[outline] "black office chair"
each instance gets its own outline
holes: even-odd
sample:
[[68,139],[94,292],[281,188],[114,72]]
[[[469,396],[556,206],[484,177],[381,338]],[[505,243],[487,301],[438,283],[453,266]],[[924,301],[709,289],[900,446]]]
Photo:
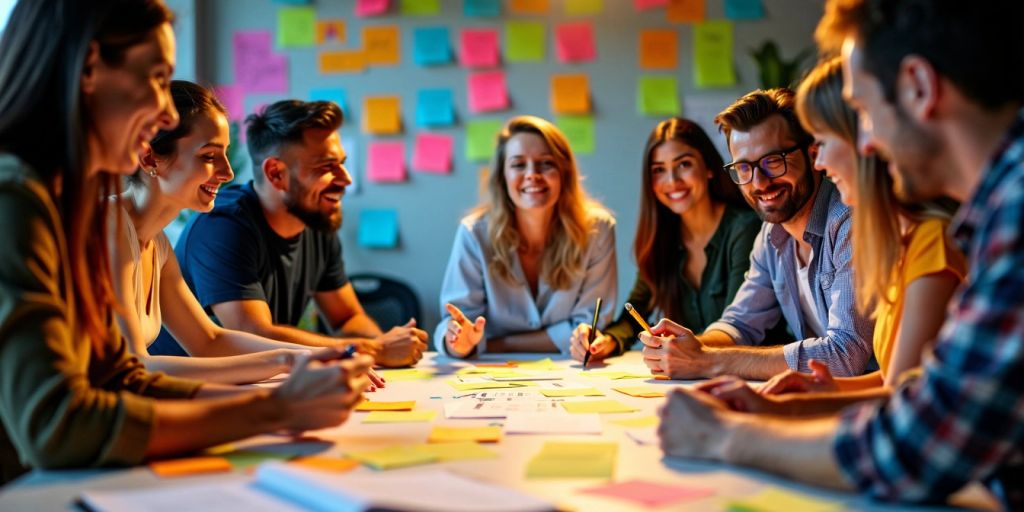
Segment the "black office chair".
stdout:
[[376,274],[365,273],[350,275],[349,279],[360,302],[370,317],[374,319],[385,332],[394,327],[406,324],[410,318],[420,319],[421,314],[419,301],[413,289],[407,284],[396,279]]

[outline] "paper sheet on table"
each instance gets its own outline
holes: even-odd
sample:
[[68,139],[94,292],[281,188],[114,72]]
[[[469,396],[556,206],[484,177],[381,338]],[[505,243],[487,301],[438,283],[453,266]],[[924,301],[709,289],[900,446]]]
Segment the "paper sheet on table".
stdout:
[[598,396],[605,396],[604,393],[594,388],[568,388],[566,389],[540,389],[540,393],[547,397],[575,397]]
[[524,372],[510,371],[508,372],[497,372],[488,374],[487,377],[495,381],[529,381],[552,380],[562,380],[561,374],[557,373],[531,372]]
[[386,448],[364,451],[347,452],[347,456],[375,469],[391,469],[438,462],[440,458],[434,454],[412,449],[407,446],[394,446]]
[[668,0],[666,10],[666,19],[671,22],[678,23],[694,23],[704,21],[706,17],[705,0]]
[[604,7],[603,0],[566,0],[565,5],[565,13],[571,15],[587,15],[598,14],[604,11]]
[[414,445],[412,448],[418,451],[436,456],[441,462],[460,460],[488,459],[498,458],[499,454],[491,449],[479,444],[475,442],[446,442],[445,443]]
[[459,391],[467,391],[487,389],[512,388],[521,387],[527,384],[519,382],[500,382],[482,378],[476,378],[465,377],[457,379],[449,380],[448,383],[455,389]]
[[345,43],[347,39],[347,27],[344,19],[324,19],[316,21],[316,44],[321,45],[333,42],[336,43]]
[[433,428],[428,437],[428,443],[441,443],[462,442],[495,443],[500,441],[502,437],[502,432],[501,427],[495,426],[473,427],[460,427],[444,426],[438,425]]
[[700,499],[714,495],[716,491],[712,488],[698,487],[688,487],[666,484],[635,479],[581,490],[578,492],[609,497],[647,507],[661,507]]
[[371,411],[363,419],[362,423],[423,423],[432,421],[436,415],[438,411],[430,410],[415,410],[413,411]]
[[841,504],[831,501],[812,497],[787,491],[779,488],[770,487],[757,494],[740,500],[730,500],[727,504],[729,510],[741,512],[790,512],[798,510],[802,512],[831,512],[840,510],[844,508]]
[[376,16],[384,14],[387,12],[390,4],[390,0],[356,0],[355,12],[356,16],[362,17],[371,16]]
[[357,241],[360,247],[382,249],[390,249],[398,246],[399,231],[398,224],[398,212],[394,209],[368,209],[360,212]]
[[588,114],[591,109],[589,89],[589,80],[587,74],[563,74],[551,76],[551,92],[550,103],[552,111],[557,114]]
[[560,412],[510,412],[504,426],[506,434],[582,435],[599,435],[603,432],[599,414],[582,414],[572,415]]
[[694,42],[694,58],[695,80],[697,87],[703,88],[718,87],[730,87],[736,85],[736,77],[733,61],[733,23],[726,21],[708,21],[695,25],[693,34]]
[[315,89],[311,89],[309,95],[309,101],[330,101],[336,103],[343,112],[348,112],[348,107],[347,96],[343,88],[319,88]]
[[422,89],[417,92],[416,123],[420,126],[449,126],[455,123],[453,95],[451,89]]
[[526,478],[613,478],[618,448],[618,443],[597,442],[590,443],[549,442],[545,443],[540,452],[528,462],[526,474]]
[[660,442],[657,432],[657,426],[651,426],[651,427],[631,429],[626,431],[626,435],[639,445],[658,445]]
[[452,59],[452,54],[448,27],[424,27],[414,29],[413,37],[414,45],[414,63],[421,65],[436,65],[449,63]]
[[268,31],[240,31],[233,34],[232,44],[234,57],[235,85],[240,87],[247,93],[287,93],[289,89],[288,68],[286,56],[274,54],[272,50],[272,34]]
[[629,428],[636,428],[657,427],[660,421],[657,416],[641,416],[641,417],[618,419],[609,420],[609,423],[620,425]]
[[433,16],[439,14],[440,10],[440,0],[401,0],[401,14],[408,16]]
[[247,480],[226,482],[206,483],[201,481],[197,483],[147,489],[103,491],[99,490],[89,490],[82,493],[81,500],[91,510],[110,512],[166,512],[170,509],[194,512],[221,512],[227,510],[244,510],[248,512],[304,512],[304,508],[256,488]]
[[531,401],[535,400],[546,401],[551,401],[539,393],[536,389],[532,388],[501,389],[483,390],[466,395],[462,395],[458,398],[471,398],[482,401]]
[[471,419],[504,418],[517,413],[529,413],[542,414],[549,418],[553,415],[568,416],[563,409],[559,406],[557,401],[539,400],[503,401],[485,401],[474,400],[468,401],[451,402],[444,404],[444,414],[447,419]]
[[362,28],[362,46],[367,65],[397,65],[400,60],[400,40],[398,27],[393,25],[385,26],[371,26]]
[[352,459],[348,459],[317,456],[309,456],[296,459],[289,462],[290,464],[313,469],[338,473],[348,472],[360,465],[360,462]]
[[589,115],[561,115],[555,117],[555,123],[567,138],[574,153],[581,154],[589,154],[593,153],[595,146],[594,124],[593,117]]
[[658,398],[666,396],[667,393],[670,388],[663,386],[624,386],[620,387],[612,387],[613,390],[630,396],[642,398]]
[[416,135],[413,156],[412,166],[414,170],[440,174],[447,174],[451,172],[453,161],[454,142],[451,136],[442,134],[420,133]]
[[346,50],[328,51],[320,52],[318,56],[318,69],[322,74],[334,73],[365,72],[366,64],[363,50],[356,50]]
[[383,135],[397,134],[401,131],[400,98],[396,96],[371,96],[364,98],[363,113],[363,131],[370,134]]
[[163,477],[175,477],[209,473],[224,472],[231,471],[233,467],[228,459],[218,456],[201,456],[176,459],[156,461],[150,462],[148,465],[151,471],[158,476]]
[[545,28],[542,23],[521,21],[508,21],[505,28],[505,59],[510,62],[539,62],[544,60],[546,45]]
[[549,9],[549,0],[509,0],[508,7],[510,12],[516,14],[546,14]]
[[504,124],[502,120],[494,119],[472,119],[466,122],[466,159],[472,161],[486,161],[490,159],[495,148],[497,135]]
[[378,374],[384,378],[385,382],[394,382],[418,380],[428,380],[434,377],[434,371],[418,368],[409,368],[405,369],[390,369],[377,371]]
[[476,113],[503,110],[509,108],[509,101],[506,80],[506,75],[504,71],[488,71],[484,72],[470,73],[467,78],[468,103],[470,112]]
[[556,46],[556,55],[559,62],[564,63],[585,62],[594,60],[597,54],[592,25],[589,21],[562,23],[555,28]]
[[577,376],[592,378],[601,378],[611,380],[646,379],[650,379],[657,378],[648,370],[584,370],[579,372]]
[[647,29],[640,32],[639,39],[639,64],[641,69],[650,70],[671,70],[676,69],[678,62],[678,36],[676,30]]
[[764,18],[764,10],[762,0],[725,0],[724,10],[726,18],[736,20],[757,20]]
[[316,13],[314,7],[282,7],[278,9],[277,30],[277,47],[282,48],[294,48],[315,46],[316,42]]
[[415,408],[416,401],[377,401],[365,400],[357,405],[355,409],[357,411],[409,411]]
[[641,409],[613,400],[589,400],[587,401],[571,401],[562,402],[562,406],[567,412],[575,414],[596,413],[622,413],[639,411]]
[[467,29],[460,31],[460,43],[459,58],[461,66],[472,68],[481,68],[494,67],[499,65],[498,33],[493,29]]
[[638,77],[637,108],[638,113],[649,116],[677,115],[680,110],[676,79],[671,76],[663,76],[650,75]]
[[[407,177],[405,163],[405,147],[403,141],[373,141],[368,144],[367,175],[370,182],[405,182]],[[397,228],[397,215],[394,215],[394,227]],[[375,210],[382,212],[395,210]]]
[[498,17],[501,13],[501,0],[464,0],[464,15],[468,17]]

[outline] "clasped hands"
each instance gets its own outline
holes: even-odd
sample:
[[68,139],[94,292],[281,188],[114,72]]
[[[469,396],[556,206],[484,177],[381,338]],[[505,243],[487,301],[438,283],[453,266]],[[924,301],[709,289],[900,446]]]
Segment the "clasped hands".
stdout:
[[712,366],[710,349],[701,344],[692,331],[668,319],[662,319],[652,328],[650,333],[645,331],[640,333],[639,338],[644,346],[642,351],[644,362],[654,375],[665,375],[672,379],[689,379],[706,377]]

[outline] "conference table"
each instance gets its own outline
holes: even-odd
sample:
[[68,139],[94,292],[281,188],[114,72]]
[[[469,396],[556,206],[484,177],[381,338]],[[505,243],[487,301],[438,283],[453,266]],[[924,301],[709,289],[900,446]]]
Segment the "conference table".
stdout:
[[[439,462],[437,466],[462,476],[508,488],[549,501],[560,510],[600,511],[661,510],[726,510],[738,500],[755,499],[767,490],[780,490],[807,498],[835,503],[847,510],[902,510],[906,508],[872,502],[851,493],[835,492],[798,484],[758,471],[711,462],[665,458],[653,438],[654,426],[633,427],[620,424],[620,420],[652,418],[665,398],[631,396],[612,389],[618,387],[673,388],[694,383],[640,377],[647,372],[637,351],[604,363],[592,364],[585,371],[577,361],[555,361],[547,373],[565,383],[582,383],[603,393],[603,397],[565,397],[564,401],[613,400],[635,408],[636,412],[600,414],[601,433],[597,435],[505,434],[499,442],[485,445],[498,454],[496,458]],[[414,371],[383,372],[391,377],[384,388],[367,395],[371,402],[415,401],[415,411],[437,411],[432,421],[401,423],[363,423],[369,412],[355,412],[339,427],[305,433],[301,438],[273,435],[258,436],[234,444],[233,448],[290,456],[340,457],[352,452],[425,443],[434,426],[470,427],[504,424],[502,419],[448,419],[443,411],[446,403],[478,399],[478,392],[457,389],[450,383],[459,379],[478,379],[456,375],[475,364],[499,364],[508,360],[542,360],[544,356],[487,354],[474,361],[457,360],[429,352]],[[71,510],[82,492],[181,487],[197,482],[226,484],[252,478],[252,471],[242,470],[172,478],[159,478],[146,466],[127,468],[47,471],[35,470],[0,489],[0,511]],[[526,478],[526,466],[548,441],[589,442],[615,442],[619,448],[612,478]],[[582,491],[615,483],[635,480],[714,492],[705,497],[653,508]],[[953,504],[991,509],[992,501],[980,486],[970,486],[950,500]],[[360,466],[345,474],[371,474],[422,470],[423,466],[381,470]],[[564,416],[552,414],[552,423]],[[616,372],[627,377],[614,379]],[[175,512],[187,512],[178,506]],[[514,389],[529,390],[531,386]]]

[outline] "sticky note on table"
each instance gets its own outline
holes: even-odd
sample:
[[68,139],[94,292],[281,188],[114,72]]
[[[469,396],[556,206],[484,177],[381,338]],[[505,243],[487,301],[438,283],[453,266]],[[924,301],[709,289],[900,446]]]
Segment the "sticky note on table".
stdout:
[[558,61],[562,63],[587,62],[595,59],[597,55],[591,22],[585,21],[559,24],[555,29],[556,41],[556,54]]
[[592,378],[601,378],[611,380],[618,380],[644,378],[642,379],[654,378],[650,372],[639,372],[615,370],[589,370],[587,371],[580,371],[577,376]]
[[562,406],[567,412],[577,414],[600,413],[598,414],[609,413],[618,413],[635,412],[640,409],[614,400],[594,400],[588,401],[562,402]]
[[608,422],[630,428],[637,428],[656,427],[659,423],[659,418],[655,416],[643,416],[639,417],[609,420]]
[[496,30],[490,29],[463,29],[460,33],[460,47],[459,56],[461,65],[472,68],[495,67],[499,65],[498,35]]
[[678,58],[678,41],[677,32],[673,30],[648,29],[640,31],[639,40],[639,63],[641,69],[671,70],[677,68]]
[[505,58],[510,62],[536,62],[543,61],[545,57],[546,41],[546,34],[544,24],[537,22],[509,21],[505,27]]
[[667,392],[667,388],[663,386],[633,386],[631,387],[613,387],[612,389],[616,391],[630,396],[644,398],[657,398],[666,396]]
[[423,27],[414,29],[413,35],[414,49],[413,54],[415,63],[421,65],[438,65],[450,63],[452,59],[449,31],[446,27]]
[[399,238],[397,212],[393,209],[367,209],[360,213],[357,239],[360,247],[379,249],[392,249],[397,247]]
[[666,6],[668,4],[668,0],[633,0],[634,8],[635,10],[640,11],[652,9]]
[[609,478],[613,477],[617,456],[618,444],[605,442],[585,443],[546,442],[540,452],[527,463],[526,478]]
[[210,473],[231,471],[233,468],[229,460],[223,457],[211,456],[201,456],[170,460],[156,461],[149,463],[149,467],[154,474],[163,477],[174,477]]
[[355,409],[357,411],[411,411],[415,406],[417,401],[375,401],[365,400],[357,405]]
[[648,75],[639,77],[637,95],[637,112],[643,115],[654,116],[679,115],[680,105],[677,90],[677,83],[675,78],[670,76],[654,76]]
[[379,26],[364,27],[362,31],[362,41],[365,60],[368,65],[398,65],[400,58],[400,40],[398,27],[393,25]]
[[487,71],[468,74],[467,83],[469,110],[474,113],[494,111],[508,109],[509,101],[506,80],[506,75],[504,71]]
[[234,57],[235,85],[240,87],[248,93],[287,93],[289,89],[288,66],[286,57],[272,53],[272,34],[268,31],[242,31],[234,33],[232,41]]
[[498,426],[472,427],[463,427],[435,426],[428,437],[428,443],[444,443],[469,441],[474,442],[494,443],[500,441],[502,437],[502,428]]
[[680,23],[695,23],[704,21],[706,17],[705,0],[669,0],[667,5],[666,14],[666,19],[671,22]]
[[419,380],[430,380],[433,376],[435,372],[417,368],[409,368],[405,369],[393,369],[379,370],[377,373],[384,378],[385,382],[393,382]]
[[503,382],[487,380],[451,380],[447,382],[455,389],[459,391],[467,391],[489,389],[496,389],[509,388],[524,387],[524,383],[514,382]]
[[314,7],[282,7],[278,9],[277,30],[277,46],[281,48],[292,48],[313,46],[316,42],[316,15]]
[[222,456],[227,459],[235,469],[246,469],[254,467],[266,461],[275,460],[289,460],[295,457],[294,453],[277,452],[253,450],[239,450],[226,453]]
[[414,170],[426,172],[447,174],[451,172],[453,161],[454,142],[452,136],[441,134],[421,133],[416,135],[412,166]]
[[604,7],[603,0],[565,0],[565,13],[571,15],[588,15],[603,13]]
[[390,5],[390,0],[356,0],[355,12],[356,16],[362,17],[383,15],[387,12]]
[[488,459],[499,458],[498,453],[486,447],[474,442],[446,442],[444,443],[415,445],[411,448],[419,452],[428,454],[436,457],[443,462],[457,460]]
[[716,491],[712,488],[696,487],[687,487],[640,480],[631,480],[580,490],[581,493],[608,497],[648,507],[661,507],[671,504],[676,504],[700,499],[714,495]]
[[318,470],[338,473],[347,472],[359,466],[360,462],[354,459],[340,458],[334,458],[319,456],[310,456],[296,459],[289,462],[290,464]]
[[595,147],[594,124],[592,116],[586,115],[572,115],[568,116],[562,115],[555,117],[555,123],[567,138],[574,153],[581,154],[589,154],[593,153]]
[[584,74],[557,74],[551,76],[551,95],[550,102],[552,112],[558,114],[586,114],[590,112],[591,108],[589,89],[589,77]]
[[380,96],[376,97],[365,97],[363,107],[363,131],[370,134],[383,135],[397,134],[401,132],[400,99],[396,96]]
[[490,159],[495,149],[497,135],[502,128],[504,123],[500,120],[490,119],[474,119],[468,121],[466,125],[466,158],[471,161],[485,161]]
[[790,512],[798,510],[802,512],[832,512],[844,508],[841,504],[831,501],[816,498],[787,491],[778,488],[770,487],[755,495],[742,499],[727,502],[727,509],[745,512]]
[[498,17],[501,13],[501,0],[464,0],[464,16],[487,17]]
[[510,13],[519,14],[544,14],[548,12],[549,8],[549,4],[548,0],[510,0],[508,5]]
[[242,121],[246,116],[244,105],[244,91],[241,87],[234,85],[224,85],[220,86],[215,86],[213,91],[215,96],[218,98],[227,110],[228,117],[229,121]]
[[764,17],[764,10],[762,0],[725,0],[724,10],[726,18],[736,20],[757,20]]
[[366,69],[365,55],[362,50],[337,50],[333,51],[323,51],[318,54],[318,65],[320,73],[345,73],[362,72]]
[[438,462],[439,458],[433,454],[401,446],[395,446],[382,449],[347,453],[347,456],[371,467],[383,470]]
[[336,43],[345,43],[347,39],[347,30],[345,21],[341,19],[327,19],[316,21],[316,44],[321,45],[333,42]]
[[436,415],[438,411],[430,410],[424,410],[420,411],[370,411],[363,420],[363,423],[422,423],[432,421]]
[[331,101],[338,105],[344,112],[348,111],[347,95],[343,89],[339,88],[319,88],[315,89],[311,89],[309,95],[309,101]]
[[731,22],[725,21],[707,21],[696,25],[694,29],[694,56],[695,80],[697,87],[705,88],[716,87],[728,87],[736,85],[736,76],[733,63],[733,26]]
[[401,14],[409,16],[431,16],[439,14],[440,10],[440,0],[401,0]]
[[549,398],[560,397],[594,396],[606,396],[602,392],[594,388],[573,388],[571,389],[540,389],[540,393]]
[[369,180],[375,182],[401,182],[406,180],[405,153],[404,141],[373,141],[368,144],[367,174]]
[[540,370],[555,370],[559,368],[557,364],[553,362],[549,356],[545,358],[536,360],[510,360],[506,361],[506,364],[513,365],[517,368],[521,369]]

